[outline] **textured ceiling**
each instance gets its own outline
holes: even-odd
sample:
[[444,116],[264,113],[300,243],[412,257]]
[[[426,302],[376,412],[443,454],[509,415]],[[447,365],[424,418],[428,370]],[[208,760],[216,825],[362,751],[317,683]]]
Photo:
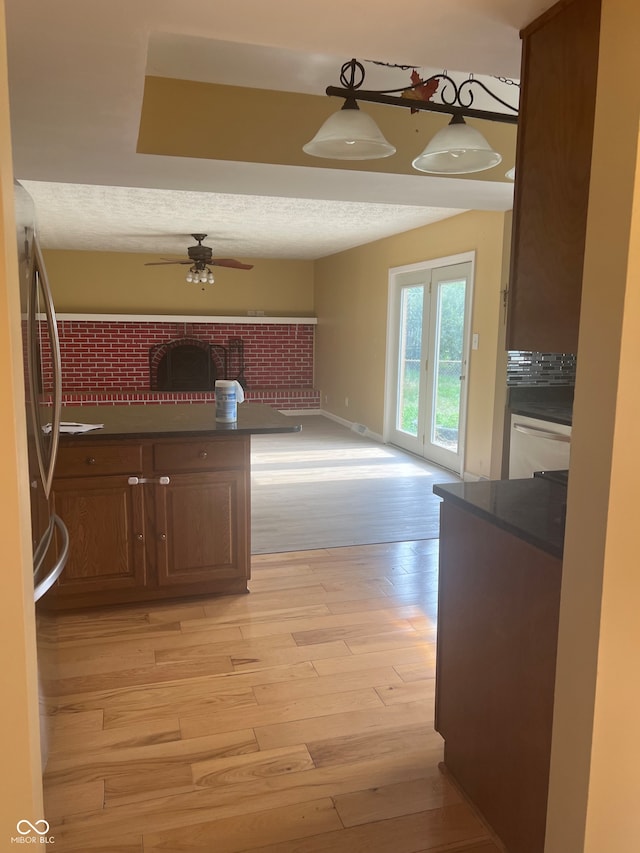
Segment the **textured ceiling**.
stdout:
[[[224,241],[225,251],[245,256],[316,257],[447,216],[456,210],[475,208],[502,210],[511,207],[512,184],[371,173],[136,154],[136,143],[146,69],[175,77],[223,77],[229,82],[291,78],[292,62],[303,92],[331,83],[342,58],[353,56],[517,78],[520,50],[518,30],[552,4],[549,0],[434,0],[403,11],[383,0],[348,3],[326,0],[321,5],[288,0],[266,3],[262,0],[109,0],[55,0],[6,0],[12,131],[15,173],[20,180],[32,182],[44,244],[116,249],[121,235],[133,234],[130,251],[179,252],[178,241],[163,243],[162,234],[188,235],[198,227]],[[160,205],[150,201],[149,191],[165,191]],[[213,50],[220,60],[215,70],[210,59]],[[185,133],[198,131],[196,117]],[[308,61],[296,66],[302,52]],[[248,117],[248,132],[256,132]]]
[[59,249],[186,254],[186,247],[193,244],[191,233],[206,233],[216,256],[238,255],[242,257],[314,259],[376,239],[424,225],[462,212],[456,209],[304,199],[64,184],[24,181],[24,187],[33,195],[38,211],[47,211],[38,224],[41,243],[48,248]]

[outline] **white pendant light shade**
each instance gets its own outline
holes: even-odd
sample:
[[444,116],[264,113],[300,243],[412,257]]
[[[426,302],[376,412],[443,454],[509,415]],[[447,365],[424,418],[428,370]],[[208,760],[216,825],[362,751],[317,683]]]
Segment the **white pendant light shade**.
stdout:
[[514,166],[505,173],[505,177],[506,177],[511,180],[515,180],[515,166]]
[[355,101],[346,101],[343,108],[329,117],[310,141],[303,146],[303,151],[313,156],[341,160],[364,160],[385,158],[395,153],[396,148],[388,142],[373,119],[359,109]]
[[466,124],[462,116],[454,115],[449,125],[435,134],[424,150],[411,164],[418,171],[440,174],[463,174],[477,172],[492,168],[501,162],[502,156],[494,150],[480,132]]

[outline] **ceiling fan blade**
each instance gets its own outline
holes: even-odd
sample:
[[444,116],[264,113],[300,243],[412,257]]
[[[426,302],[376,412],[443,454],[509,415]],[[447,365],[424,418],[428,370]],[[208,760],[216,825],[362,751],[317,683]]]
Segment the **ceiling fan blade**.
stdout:
[[164,261],[152,262],[147,262],[143,265],[159,265],[180,264],[193,264],[193,261],[189,260],[162,260]]
[[220,266],[241,269],[249,270],[253,268],[253,264],[245,264],[241,262],[234,259],[216,258],[208,262],[208,265]]

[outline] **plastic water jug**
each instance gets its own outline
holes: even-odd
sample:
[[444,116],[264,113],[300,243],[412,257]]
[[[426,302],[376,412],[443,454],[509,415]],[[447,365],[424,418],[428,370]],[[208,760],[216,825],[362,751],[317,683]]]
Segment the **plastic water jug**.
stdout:
[[216,422],[225,423],[234,423],[237,419],[237,404],[244,402],[244,392],[240,383],[235,380],[216,380],[215,385],[215,416]]

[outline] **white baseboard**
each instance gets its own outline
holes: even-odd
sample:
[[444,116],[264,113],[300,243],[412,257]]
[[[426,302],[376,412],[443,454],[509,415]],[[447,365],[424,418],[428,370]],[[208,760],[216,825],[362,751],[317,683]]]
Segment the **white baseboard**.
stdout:
[[[350,421],[324,409],[318,408],[319,409],[278,410],[283,414],[289,416],[320,415],[332,420],[361,435],[385,445],[383,436],[370,430],[364,425]],[[476,482],[482,480],[486,480],[489,478],[467,471],[465,471],[461,479],[466,482]],[[405,450],[404,452],[410,455],[415,455]],[[416,456],[417,459],[423,459],[419,456]]]
[[322,410],[318,408],[314,408],[310,409],[278,409],[279,412],[287,416],[292,416],[315,415],[322,415],[324,414]]
[[320,410],[320,414],[350,429],[358,434],[371,439],[380,443],[384,443],[382,435],[381,435],[370,430],[365,425],[350,421],[326,410]]

